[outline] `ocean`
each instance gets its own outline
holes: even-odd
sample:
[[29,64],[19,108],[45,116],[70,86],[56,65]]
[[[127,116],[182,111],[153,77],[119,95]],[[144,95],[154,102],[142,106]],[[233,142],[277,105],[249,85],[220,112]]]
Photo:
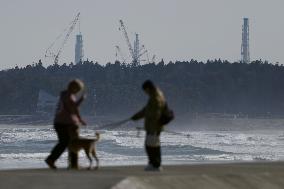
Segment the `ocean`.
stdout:
[[[190,128],[175,130],[175,127],[168,126],[161,136],[162,154],[163,164],[184,164],[232,162],[255,161],[275,161],[284,160],[284,129],[279,129],[275,130],[269,129],[257,129],[245,131],[243,130],[200,130],[196,129],[192,130]],[[20,125],[12,124],[7,125],[3,124],[0,127],[0,169],[46,168],[44,161],[57,141],[57,137],[52,125]],[[112,130],[97,130],[99,125],[93,125],[85,128],[81,128],[80,135],[89,138],[94,138],[95,131],[101,132],[101,138],[97,145],[97,151],[101,166],[141,165],[147,164],[147,158],[144,149],[144,140],[145,132],[138,133],[135,129],[126,127]],[[66,151],[56,163],[57,167],[67,167],[67,154]],[[80,165],[87,166],[88,162],[85,155],[81,150],[80,155]]]

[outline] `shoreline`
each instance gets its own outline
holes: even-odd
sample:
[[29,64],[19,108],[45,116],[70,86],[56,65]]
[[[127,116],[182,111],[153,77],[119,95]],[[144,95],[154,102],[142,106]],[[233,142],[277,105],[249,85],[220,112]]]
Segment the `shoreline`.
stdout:
[[42,189],[49,188],[65,188],[72,189],[78,188],[82,189],[97,188],[105,188],[118,189],[135,188],[139,189],[148,188],[177,188],[181,189],[186,188],[211,188],[215,189],[240,188],[284,188],[284,161],[278,161],[276,162],[270,162],[230,163],[183,165],[165,165],[163,172],[147,172],[143,170],[145,166],[116,166],[102,167],[98,170],[79,170],[79,171],[63,169],[56,170],[44,169],[0,170],[0,188],[28,188],[38,188]]
[[[239,160],[241,161],[233,160],[226,160],[228,161],[222,160],[224,161],[220,160],[215,161],[203,161],[183,162],[179,162],[175,163],[171,162],[162,163],[162,166],[170,167],[177,166],[177,167],[182,166],[202,166],[227,165],[231,165],[250,164],[264,164],[283,163],[284,165],[284,160],[261,160],[245,161]],[[106,164],[100,166],[103,168],[115,168],[134,167],[144,167],[147,163],[145,159],[145,162],[141,163],[133,164],[124,164],[120,165],[118,164]],[[17,167],[13,168],[7,168],[1,169],[0,167],[0,173],[3,171],[12,171],[31,170],[43,170],[48,169],[47,165],[42,160],[44,167],[25,167],[21,168]],[[88,162],[80,166],[83,171],[88,166]],[[67,167],[61,166],[59,166],[58,169],[59,171],[67,170]]]

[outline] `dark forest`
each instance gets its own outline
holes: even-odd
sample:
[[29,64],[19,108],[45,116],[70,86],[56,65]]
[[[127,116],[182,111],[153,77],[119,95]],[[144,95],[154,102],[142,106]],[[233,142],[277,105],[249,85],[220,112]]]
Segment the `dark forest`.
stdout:
[[91,115],[95,114],[100,115],[129,115],[135,112],[145,104],[146,98],[141,89],[141,85],[145,79],[152,79],[164,92],[170,106],[178,114],[206,114],[210,113],[231,114],[255,116],[280,116],[284,115],[284,69],[283,65],[273,64],[259,60],[246,64],[237,62],[231,63],[227,61],[217,60],[209,60],[205,63],[194,60],[188,61],[180,61],[165,63],[163,60],[156,64],[152,63],[139,66],[133,66],[119,63],[121,62],[109,63],[102,65],[90,61],[86,61],[76,64],[51,65],[45,68],[41,62],[21,68],[17,67],[7,70],[2,70],[0,73],[1,96],[0,101],[0,114],[36,114],[37,102],[39,90],[43,90],[55,96],[59,95],[60,91],[64,89],[70,80],[76,78],[82,79],[86,85],[87,98],[82,107],[82,113]]

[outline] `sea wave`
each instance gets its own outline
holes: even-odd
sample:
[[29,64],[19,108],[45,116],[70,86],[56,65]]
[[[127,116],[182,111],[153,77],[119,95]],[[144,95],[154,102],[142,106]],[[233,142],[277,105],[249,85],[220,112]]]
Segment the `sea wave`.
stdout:
[[[278,160],[284,160],[284,153],[283,132],[276,132],[270,131],[264,132],[260,131],[248,132],[226,131],[195,131],[193,132],[163,132],[161,137],[163,160],[165,164],[172,164],[202,162],[229,161],[252,161],[267,160],[271,161]],[[35,167],[45,167],[44,160],[57,141],[57,137],[52,127],[32,127],[10,127],[0,128],[0,169],[3,168],[19,166],[24,167],[28,165]],[[128,131],[127,130],[119,131],[100,130],[101,138],[97,145],[98,155],[103,165],[122,165],[143,164],[147,163],[147,159],[144,148],[145,132],[138,133],[134,130]],[[95,132],[94,128],[81,129],[81,137],[95,138]],[[59,166],[66,166],[67,155],[65,152],[58,162]],[[88,162],[83,152],[80,152],[80,161],[87,166]]]

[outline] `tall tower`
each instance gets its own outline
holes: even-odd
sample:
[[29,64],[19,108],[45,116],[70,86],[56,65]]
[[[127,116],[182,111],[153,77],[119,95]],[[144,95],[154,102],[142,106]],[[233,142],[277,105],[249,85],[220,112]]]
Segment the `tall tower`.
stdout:
[[134,49],[133,56],[134,54],[133,61],[134,62],[132,62],[134,66],[136,66],[140,65],[139,54],[140,51],[139,46],[140,45],[139,42],[139,36],[136,32],[135,36],[134,45]]
[[242,38],[241,55],[241,62],[244,63],[250,63],[250,59],[249,46],[249,20],[248,18],[244,18],[243,20],[244,22],[242,28]]
[[83,61],[83,42],[82,35],[81,33],[77,35],[76,36],[75,52],[75,61],[74,63],[76,64],[81,61]]

